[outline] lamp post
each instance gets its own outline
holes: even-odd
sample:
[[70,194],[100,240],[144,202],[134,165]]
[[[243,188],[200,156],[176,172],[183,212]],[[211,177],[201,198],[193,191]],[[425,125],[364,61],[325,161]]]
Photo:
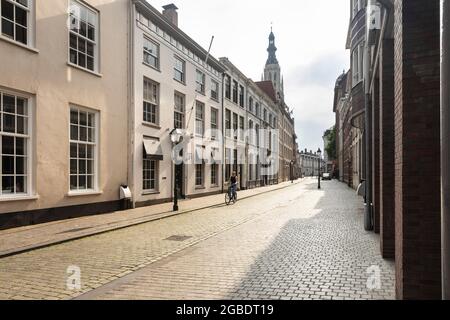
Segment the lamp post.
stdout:
[[173,211],[175,212],[179,210],[178,203],[178,191],[177,187],[176,170],[176,162],[177,156],[175,153],[175,147],[182,141],[183,135],[182,131],[179,129],[173,129],[170,134],[171,140],[173,147],[173,159],[172,159],[174,164],[173,175],[174,196],[173,200],[174,202],[173,207]]
[[317,152],[318,156],[318,188],[320,191],[321,187],[321,154],[322,152],[320,148],[319,148]]

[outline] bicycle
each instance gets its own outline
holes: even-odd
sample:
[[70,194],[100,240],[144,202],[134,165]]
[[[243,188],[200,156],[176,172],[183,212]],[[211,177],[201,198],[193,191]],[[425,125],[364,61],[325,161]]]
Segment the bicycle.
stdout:
[[232,201],[234,205],[237,201],[237,192],[232,190],[232,186],[230,186],[227,193],[225,195],[225,203],[227,206],[231,204]]

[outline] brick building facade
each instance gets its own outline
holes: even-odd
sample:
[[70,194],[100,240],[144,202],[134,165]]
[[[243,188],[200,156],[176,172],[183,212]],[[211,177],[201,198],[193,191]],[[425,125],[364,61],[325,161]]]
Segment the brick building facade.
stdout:
[[[396,295],[398,299],[440,299],[448,290],[448,275],[445,271],[449,269],[446,249],[448,228],[445,224],[447,211],[442,211],[442,205],[448,202],[444,187],[447,183],[448,152],[440,156],[442,147],[446,150],[446,145],[441,145],[441,93],[445,102],[446,91],[441,90],[441,77],[448,73],[440,59],[441,50],[440,1],[404,0],[373,0],[367,1],[351,0],[351,9],[368,6],[370,17],[364,43],[362,87],[366,96],[364,109],[366,142],[365,149],[368,182],[366,188],[367,205],[370,221],[369,228],[380,234],[381,251],[384,258],[395,259],[396,271]],[[349,73],[355,73],[354,68],[360,67],[359,54],[352,53],[352,69]],[[353,11],[350,31],[359,23],[358,17],[362,14]],[[443,130],[449,124],[442,118]],[[348,139],[344,129],[342,140]],[[361,78],[353,76],[351,81],[357,81]],[[338,145],[338,150],[348,151]],[[341,155],[340,162],[347,156]],[[448,36],[443,35],[444,43]],[[447,14],[444,10],[444,22]]]

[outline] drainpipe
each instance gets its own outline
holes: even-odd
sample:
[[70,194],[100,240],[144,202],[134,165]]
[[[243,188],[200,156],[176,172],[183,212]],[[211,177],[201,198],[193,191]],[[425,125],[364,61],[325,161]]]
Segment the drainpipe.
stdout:
[[443,300],[450,300],[450,231],[450,175],[450,109],[450,85],[449,81],[450,69],[450,17],[448,13],[450,9],[450,0],[443,0],[441,4],[442,16],[442,46],[441,83],[441,92],[442,96],[441,105],[441,144],[442,178],[441,180],[442,186],[441,190],[442,194],[442,222],[441,226],[442,230],[442,295]]
[[[368,42],[368,38],[366,36],[364,58],[364,81],[365,103],[365,128],[364,132],[365,138],[365,162],[366,170],[365,174],[366,182],[366,197],[364,221],[364,227],[366,231],[372,231],[374,227],[372,208],[372,179],[371,156],[372,125],[371,109],[370,102],[371,104],[370,93],[370,66],[371,48]],[[369,1],[368,5],[372,5],[372,1]],[[366,19],[368,19],[367,12],[366,14]]]
[[225,81],[224,83],[225,77],[225,72],[223,72],[222,75],[222,89],[221,96],[222,116],[222,166],[221,164],[222,172],[222,193],[226,192],[225,191],[225,172],[226,160],[226,156],[225,151],[226,153],[225,145],[226,147],[225,141],[226,137],[225,132],[226,131],[225,124],[225,108],[224,104],[225,90]]

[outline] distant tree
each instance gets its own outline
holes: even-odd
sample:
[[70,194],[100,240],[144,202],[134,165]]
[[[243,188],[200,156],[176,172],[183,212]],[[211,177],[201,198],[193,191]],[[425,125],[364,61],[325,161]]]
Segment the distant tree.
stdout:
[[326,137],[329,142],[327,146],[325,151],[326,151],[328,155],[330,160],[334,160],[337,158],[336,145],[336,131],[334,126],[332,129],[326,131],[324,136]]

